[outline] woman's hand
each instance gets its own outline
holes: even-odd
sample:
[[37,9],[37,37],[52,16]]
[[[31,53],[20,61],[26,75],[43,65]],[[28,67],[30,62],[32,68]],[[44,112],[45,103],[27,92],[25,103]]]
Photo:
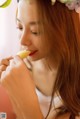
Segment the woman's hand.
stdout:
[[37,96],[35,90],[35,85],[33,79],[32,81],[32,77],[30,73],[22,59],[20,59],[17,55],[15,58],[11,60],[9,66],[6,68],[4,69],[6,70],[1,73],[1,85],[3,85],[7,91],[15,108],[16,113],[19,119],[41,119],[43,118],[39,105]]
[[11,57],[3,59],[0,61],[0,77],[2,73],[4,71],[5,71],[10,62],[10,60],[13,58]]

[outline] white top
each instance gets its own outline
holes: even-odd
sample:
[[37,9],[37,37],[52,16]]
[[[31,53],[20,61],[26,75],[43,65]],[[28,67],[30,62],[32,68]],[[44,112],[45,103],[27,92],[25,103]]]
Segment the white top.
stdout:
[[[46,117],[46,116],[48,112],[51,99],[51,96],[46,96],[43,94],[37,89],[36,88],[36,92],[39,100],[40,106],[42,112],[44,117]],[[54,102],[55,104],[59,102],[60,100],[58,96],[54,98]]]
[[[40,107],[44,117],[46,117],[47,114],[49,109],[50,101],[51,101],[51,96],[45,96],[43,93],[40,92],[37,88],[36,91],[40,105]],[[59,97],[58,96],[54,98],[54,101],[53,102],[54,102],[54,104],[56,105],[57,103],[60,102],[60,96]],[[79,116],[80,116],[80,112],[79,112]],[[80,117],[79,118],[80,118]]]

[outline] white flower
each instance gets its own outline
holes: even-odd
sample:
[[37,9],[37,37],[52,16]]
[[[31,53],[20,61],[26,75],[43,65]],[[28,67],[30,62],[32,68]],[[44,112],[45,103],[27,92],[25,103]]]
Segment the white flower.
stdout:
[[[66,6],[66,8],[67,6],[69,10],[74,10],[79,13],[80,11],[80,0],[59,0],[60,2],[65,4]],[[55,4],[56,0],[51,0],[53,6]]]
[[75,3],[76,5],[75,1],[73,2],[69,2],[65,4],[70,10],[74,10],[75,8]]
[[70,10],[74,10],[79,13],[80,11],[80,0],[74,0],[70,3],[66,3],[66,5]]
[[75,9],[77,13],[80,13],[80,7]]

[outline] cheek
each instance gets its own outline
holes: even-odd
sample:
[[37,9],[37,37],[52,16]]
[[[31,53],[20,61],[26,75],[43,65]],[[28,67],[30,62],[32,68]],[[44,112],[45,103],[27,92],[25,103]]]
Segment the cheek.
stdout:
[[40,39],[39,38],[35,36],[35,37],[30,38],[33,40],[31,40],[33,45],[38,49],[40,48]]
[[47,45],[46,42],[42,44],[40,48],[40,52],[43,52],[41,53],[47,56],[52,52],[51,48],[48,43]]

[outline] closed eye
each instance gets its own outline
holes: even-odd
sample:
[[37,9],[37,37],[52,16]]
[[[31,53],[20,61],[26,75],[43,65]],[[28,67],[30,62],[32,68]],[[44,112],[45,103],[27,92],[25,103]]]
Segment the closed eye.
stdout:
[[38,35],[38,33],[36,32],[32,32],[32,34]]
[[40,33],[35,31],[31,31],[32,34],[35,35],[39,35]]

